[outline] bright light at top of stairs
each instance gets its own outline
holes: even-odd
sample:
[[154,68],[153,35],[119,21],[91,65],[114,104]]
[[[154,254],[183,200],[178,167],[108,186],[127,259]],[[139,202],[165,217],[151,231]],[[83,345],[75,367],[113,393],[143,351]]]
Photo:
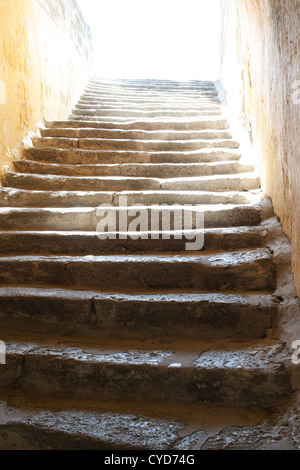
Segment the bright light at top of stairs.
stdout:
[[96,74],[103,77],[140,78],[168,78],[181,80],[192,79],[217,80],[218,76],[220,60],[220,34],[221,26],[220,17],[219,0],[150,0],[116,0],[112,1],[96,0],[78,0],[87,21],[92,28],[94,45]]

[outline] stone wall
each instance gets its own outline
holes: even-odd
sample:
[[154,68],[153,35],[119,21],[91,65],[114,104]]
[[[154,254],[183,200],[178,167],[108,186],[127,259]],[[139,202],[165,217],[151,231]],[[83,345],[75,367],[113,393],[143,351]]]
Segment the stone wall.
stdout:
[[222,5],[224,22],[223,37],[223,56],[221,68],[221,84],[227,95],[228,104],[233,113],[240,116],[249,135],[254,153],[258,160],[263,189],[272,199],[275,211],[281,220],[285,231],[292,243],[293,253],[293,265],[297,289],[300,295],[300,131],[300,94],[299,90],[300,70],[299,28],[300,22],[300,0],[223,0]]
[[71,0],[0,0],[0,38],[1,42],[0,55],[0,171],[5,163],[10,163],[19,153],[22,141],[28,132],[35,129],[37,123],[43,119],[63,119],[67,117],[92,72],[92,45],[89,27],[85,23],[76,1]]

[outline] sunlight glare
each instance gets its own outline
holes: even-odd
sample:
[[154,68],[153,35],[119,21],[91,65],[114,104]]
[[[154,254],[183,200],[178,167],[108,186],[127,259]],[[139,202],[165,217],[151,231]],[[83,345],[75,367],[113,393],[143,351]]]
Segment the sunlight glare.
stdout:
[[94,47],[95,74],[103,77],[189,79],[218,80],[220,57],[220,38],[221,24],[219,0],[146,0],[78,0],[87,22],[91,25]]

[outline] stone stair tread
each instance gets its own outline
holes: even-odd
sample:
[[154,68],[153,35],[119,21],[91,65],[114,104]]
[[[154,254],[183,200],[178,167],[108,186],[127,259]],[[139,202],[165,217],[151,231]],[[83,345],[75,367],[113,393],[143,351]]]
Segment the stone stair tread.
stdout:
[[178,176],[170,178],[156,178],[136,176],[121,176],[117,175],[93,176],[88,175],[86,176],[61,175],[26,173],[21,173],[9,171],[4,174],[4,183],[5,181],[5,177],[18,178],[33,178],[42,180],[57,181],[72,180],[79,181],[96,180],[94,181],[109,180],[121,180],[119,181],[128,180],[151,180],[163,182],[201,181],[230,180],[253,178],[257,179],[258,177],[257,172],[250,172],[234,174],[216,175],[192,176],[185,177],[183,176]]
[[258,304],[271,306],[276,303],[273,297],[270,293],[258,292],[245,292],[241,293],[231,292],[224,293],[216,292],[207,292],[207,291],[196,293],[190,292],[172,291],[164,293],[148,289],[137,294],[133,292],[129,293],[122,293],[121,288],[119,293],[102,292],[96,291],[78,290],[58,288],[36,287],[11,286],[9,287],[0,287],[0,298],[9,297],[14,298],[23,297],[56,298],[88,301],[93,300],[126,301],[149,302],[159,302],[168,303],[175,300],[180,303],[184,303],[188,302],[195,303],[201,302],[214,303],[224,303],[256,305]]
[[128,121],[116,119],[117,120],[93,121],[89,120],[85,121],[72,120],[62,121],[44,121],[45,128],[62,128],[69,129],[67,128],[83,129],[88,128],[99,129],[111,129],[113,130],[117,128],[129,130],[133,129],[138,130],[160,130],[160,129],[176,131],[177,130],[200,130],[204,127],[215,129],[216,125],[223,129],[228,129],[229,125],[226,119],[218,117],[208,119],[192,120],[184,120],[184,119],[168,121],[164,120],[159,121],[147,120],[134,120]]
[[151,139],[171,141],[172,140],[178,141],[204,139],[229,139],[233,137],[228,130],[220,130],[208,129],[195,131],[195,130],[190,131],[178,130],[160,130],[162,131],[154,130],[139,130],[113,129],[89,128],[85,129],[75,128],[48,128],[40,130],[42,137],[92,138],[107,139],[105,138],[114,139],[149,140]]
[[[13,388],[41,393],[41,395],[58,395],[62,393],[72,396],[92,398],[96,397],[133,399],[138,401],[199,402],[208,401],[218,403],[258,406],[266,403],[271,404],[289,395],[291,390],[289,378],[280,361],[285,353],[284,344],[264,340],[248,343],[227,341],[217,342],[170,341],[166,343],[146,340],[138,341],[118,340],[118,345],[110,340],[94,343],[85,341],[84,344],[58,338],[49,340],[40,337],[37,342],[34,338],[11,340],[6,337],[6,358],[10,368],[5,370],[0,379],[0,388],[9,385]],[[252,386],[248,384],[246,395],[243,380],[251,379]],[[93,381],[88,380],[93,376]]]
[[[208,212],[210,211],[209,207],[219,206],[219,211],[226,206],[230,210],[236,210],[239,205],[253,204],[258,200],[258,196],[253,192],[246,191],[241,192],[237,191],[220,192],[208,191],[193,191],[189,190],[181,191],[174,191],[170,189],[166,191],[119,191],[83,191],[33,190],[4,187],[0,189],[0,215],[3,214],[3,209],[11,207],[12,211],[22,207],[31,208],[52,208],[97,207],[101,204],[106,204],[117,205],[119,197],[126,196],[129,204],[131,205],[137,202],[146,206],[154,204],[181,204],[202,205],[204,209]],[[259,211],[255,208],[247,212],[257,212]]]
[[177,338],[173,339],[161,337],[157,339],[137,338],[132,339],[124,338],[119,338],[117,343],[115,338],[85,339],[65,337],[58,335],[55,339],[46,335],[35,335],[31,333],[20,333],[12,336],[4,331],[6,341],[8,360],[9,356],[36,355],[43,357],[55,356],[63,361],[70,359],[80,362],[105,363],[117,364],[117,356],[120,356],[122,363],[153,366],[159,366],[170,368],[174,363],[181,362],[183,368],[201,368],[206,367],[216,369],[227,369],[238,370],[242,367],[246,369],[257,369],[268,370],[280,365],[279,360],[286,351],[284,345],[275,340],[267,339],[237,341],[230,339],[225,339],[209,341],[194,339]]
[[83,403],[69,398],[51,399],[47,396],[47,400],[33,394],[20,396],[11,394],[10,400],[0,399],[0,436],[4,434],[10,438],[0,440],[0,445],[3,450],[12,450],[16,448],[14,438],[18,436],[18,450],[33,448],[41,450],[135,450],[160,450],[164,451],[177,450],[197,450],[211,436],[216,434],[221,429],[237,426],[255,426],[263,420],[267,420],[266,411],[246,408],[237,408],[221,405],[200,404],[168,405],[164,403],[150,404],[136,404],[132,402],[95,401]]
[[94,150],[99,149],[106,150],[151,150],[162,151],[199,150],[205,148],[209,148],[214,149],[218,148],[239,149],[239,143],[230,139],[206,139],[184,140],[147,140],[131,139],[85,138],[50,137],[42,137],[40,138],[34,138],[33,141],[34,146],[39,147],[56,147],[70,149]]
[[96,253],[117,251],[121,252],[132,251],[136,252],[139,251],[181,251],[185,250],[186,236],[190,239],[198,233],[204,236],[203,245],[203,251],[213,247],[221,249],[225,251],[234,249],[250,247],[261,247],[263,240],[263,233],[256,228],[242,227],[223,229],[208,229],[193,231],[192,232],[186,231],[142,232],[140,241],[135,239],[136,232],[117,232],[114,240],[111,235],[107,240],[100,240],[97,233],[93,232],[76,231],[72,232],[68,231],[16,231],[0,231],[0,253],[36,253],[40,254],[44,253],[71,254],[96,254]]
[[4,187],[13,187],[21,189],[29,188],[32,190],[48,190],[93,191],[156,190],[177,190],[181,191],[188,190],[212,192],[236,191],[238,192],[256,190],[260,189],[260,181],[258,175],[250,172],[246,173],[202,176],[191,176],[166,178],[159,178],[143,176],[86,176],[44,175],[23,173],[7,172],[3,175],[2,183]]
[[[271,254],[269,249],[264,247],[259,247],[248,250],[244,249],[238,250],[233,250],[229,252],[225,252],[221,249],[217,249],[203,253],[195,253],[189,254],[185,251],[179,252],[175,255],[170,256],[170,254],[162,252],[160,253],[151,253],[120,254],[77,256],[76,255],[63,257],[53,255],[42,257],[38,256],[39,259],[54,259],[61,260],[65,259],[71,261],[76,259],[86,261],[92,260],[95,261],[109,261],[114,262],[114,260],[121,262],[128,259],[128,262],[152,261],[152,260],[165,262],[165,261],[173,263],[174,261],[181,262],[189,261],[198,263],[201,262],[210,261],[216,266],[224,264],[229,260],[237,264],[241,263],[245,259],[249,262],[256,259],[271,259]],[[35,259],[35,257],[28,256],[28,259]],[[1,260],[6,259],[2,255]],[[14,256],[15,259],[23,259]]]
[[188,176],[202,176],[230,174],[249,173],[254,172],[254,165],[245,163],[224,161],[208,163],[143,163],[99,164],[83,164],[79,165],[65,164],[45,163],[22,159],[14,161],[13,165],[16,173],[22,173],[38,175],[49,175],[82,176],[128,176],[141,175],[159,177],[170,177],[169,175],[175,177],[180,174]]
[[72,286],[90,289],[110,289],[115,292],[122,285],[124,289],[167,288],[174,288],[197,292],[205,290],[212,291],[219,290],[223,292],[230,290],[244,291],[248,289],[250,291],[265,290],[274,291],[276,287],[276,269],[269,250],[262,248],[246,251],[197,254],[177,253],[171,256],[167,253],[145,253],[141,254],[131,253],[126,255],[117,253],[107,255],[67,256],[52,255],[48,256],[0,256],[0,284],[9,285],[14,285],[21,282],[25,285],[57,286],[57,282],[66,287]]
[[[172,338],[176,337],[202,340],[226,338],[265,338],[266,330],[270,328],[276,312],[277,303],[271,295],[266,293],[194,293],[171,292],[164,293],[148,291],[137,294],[133,292],[120,292],[113,294],[108,292],[80,291],[57,288],[17,287],[0,287],[1,310],[0,317],[7,331],[11,331],[15,334],[24,330],[24,323],[29,332],[66,335],[91,338],[116,337],[120,338],[149,337],[157,338],[161,336]],[[164,328],[168,323],[168,331]]]
[[241,154],[237,149],[215,148],[204,148],[199,151],[182,151],[166,152],[130,150],[107,150],[69,149],[65,149],[53,146],[54,147],[32,147],[25,149],[25,158],[32,160],[56,162],[64,164],[69,163],[78,165],[89,163],[169,163],[167,162],[206,163],[220,161],[237,161],[241,159]]

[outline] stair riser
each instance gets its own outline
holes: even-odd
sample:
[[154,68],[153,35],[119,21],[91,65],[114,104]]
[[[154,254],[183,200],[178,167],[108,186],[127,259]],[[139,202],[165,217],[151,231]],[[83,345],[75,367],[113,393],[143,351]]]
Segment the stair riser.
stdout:
[[108,96],[105,94],[99,94],[99,96],[92,96],[89,94],[85,96],[82,96],[75,107],[75,109],[84,109],[88,107],[92,108],[96,106],[112,107],[141,106],[161,108],[168,107],[176,107],[184,109],[186,107],[198,107],[204,104],[218,105],[220,104],[218,98],[214,95],[201,95],[197,98],[185,98],[177,97],[171,98],[157,97],[153,98],[148,95],[144,99],[139,97],[129,96],[123,98],[119,97]]
[[155,99],[176,99],[174,98],[183,99],[198,99],[204,97],[211,97],[217,99],[218,97],[215,89],[207,88],[202,90],[196,89],[169,90],[166,88],[155,88],[155,90],[148,88],[132,88],[116,89],[112,90],[106,87],[90,86],[84,90],[84,97],[91,95],[98,97],[100,96],[106,98],[117,98],[121,99],[126,98],[151,98],[155,97]]
[[[54,231],[58,230],[69,231],[96,231],[98,225],[104,216],[98,210],[105,210],[101,207],[98,209],[72,210],[39,209],[33,210],[28,209],[11,211],[0,213],[1,226],[2,230],[47,230]],[[204,212],[204,228],[210,228],[258,225],[261,221],[261,216],[259,211],[251,208],[247,209],[241,208],[241,210],[235,209],[208,211]],[[113,224],[116,219],[116,229],[119,230],[119,219],[118,212],[114,213],[113,206],[110,209],[110,217]],[[125,217],[128,226],[132,222],[139,216],[138,212],[137,215]],[[148,212],[148,225],[150,226],[154,213]],[[196,224],[192,228],[202,229]],[[129,198],[127,202],[130,207]],[[123,210],[125,216],[125,210]]]
[[[98,255],[105,252],[123,253],[126,252],[180,252],[185,251],[187,241],[184,236],[180,239],[175,239],[175,233],[166,235],[169,239],[162,239],[162,234],[159,235],[159,239],[153,239],[154,235],[149,232],[147,239],[141,239],[134,240],[129,237],[126,239],[114,239],[101,240],[95,233],[89,234],[73,234],[69,232],[58,233],[18,232],[0,232],[0,252],[3,256],[9,254],[33,254],[48,255],[52,254],[71,255]],[[258,247],[262,247],[262,238],[259,233],[250,230],[234,229],[229,230],[224,233],[214,231],[205,231],[203,238],[204,243],[203,250],[217,250],[221,249],[225,251]]]
[[187,163],[204,163],[226,161],[237,161],[242,157],[240,153],[232,149],[208,149],[207,151],[191,152],[184,153],[180,152],[169,153],[141,152],[129,152],[125,151],[117,152],[112,151],[104,152],[106,151],[71,150],[56,148],[50,148],[40,147],[38,148],[29,148],[24,150],[24,157],[31,160],[61,164],[72,164],[76,165],[87,164],[123,164],[130,163],[134,164],[141,163],[178,163],[182,163],[183,159]]
[[249,261],[241,261],[236,266],[224,261],[220,266],[214,265],[209,261],[204,263],[203,259],[183,260],[183,258],[173,259],[149,259],[140,260],[129,258],[109,258],[81,259],[72,258],[50,258],[46,259],[34,258],[0,258],[0,285],[19,285],[54,286],[70,288],[103,290],[115,292],[121,289],[134,289],[138,290],[149,289],[187,289],[194,292],[209,291],[255,291],[264,290],[273,291],[276,287],[276,276],[275,267],[270,258],[260,259]]
[[185,300],[174,297],[157,299],[133,297],[129,299],[124,296],[113,298],[95,295],[90,297],[78,294],[77,298],[53,294],[41,296],[37,293],[30,295],[15,294],[13,291],[11,295],[0,294],[1,303],[0,320],[5,327],[5,332],[24,333],[24,324],[27,332],[46,335],[69,336],[94,339],[105,338],[133,338],[172,337],[190,338],[204,340],[230,338],[244,339],[262,338],[266,335],[266,330],[271,328],[272,321],[276,314],[276,308],[268,301],[260,305],[251,304],[239,299],[218,301],[197,298],[189,301],[187,295]]
[[126,109],[112,108],[100,111],[74,110],[71,116],[70,115],[71,119],[76,116],[81,120],[83,116],[98,117],[112,117],[110,116],[119,117],[133,118],[131,117],[140,118],[142,117],[147,118],[183,118],[194,117],[201,118],[201,116],[219,116],[223,113],[216,107],[204,107],[201,109],[186,111],[167,110],[161,111],[138,111],[130,110]]
[[231,139],[232,135],[228,132],[220,131],[219,130],[215,131],[210,130],[206,131],[190,132],[175,132],[165,131],[161,132],[149,131],[150,132],[142,131],[99,130],[97,129],[79,129],[53,128],[51,129],[42,129],[41,132],[42,137],[75,138],[89,138],[112,139],[152,140],[163,140],[170,141],[206,139]]
[[195,112],[205,110],[219,110],[219,104],[215,101],[207,99],[200,99],[192,103],[173,103],[169,101],[165,103],[150,103],[142,102],[144,103],[120,102],[107,102],[101,101],[94,105],[88,104],[77,104],[72,111],[75,115],[78,111],[83,114],[87,111],[100,111],[116,110],[121,111],[126,110],[130,111],[153,112],[159,111],[164,112],[191,112],[189,111]]
[[133,130],[158,131],[166,131],[170,130],[175,131],[197,131],[210,129],[219,130],[226,130],[230,127],[228,123],[225,119],[217,118],[212,119],[192,120],[185,121],[181,120],[177,121],[173,120],[169,122],[164,120],[159,121],[145,120],[132,120],[128,122],[123,120],[109,122],[105,120],[101,121],[91,121],[93,120],[85,121],[58,121],[46,122],[45,125],[49,128],[76,128],[80,129],[87,128],[96,128],[116,130],[116,129]]
[[211,140],[181,141],[153,141],[131,140],[122,139],[118,140],[92,139],[49,138],[33,139],[34,146],[39,147],[55,147],[69,149],[104,150],[149,151],[158,151],[162,152],[171,151],[180,152],[178,151],[200,150],[204,148],[216,148],[239,149],[239,143],[229,139]]
[[142,86],[136,87],[112,88],[103,86],[91,85],[85,88],[83,97],[89,94],[94,94],[97,96],[112,97],[120,97],[124,98],[130,96],[137,98],[141,97],[142,98],[153,97],[154,95],[153,91],[155,90],[155,98],[178,98],[182,99],[191,97],[196,99],[203,96],[209,96],[218,97],[215,88],[209,87],[205,87],[200,89],[196,87],[192,88],[185,87],[187,88],[178,89],[163,87],[146,87]]
[[79,166],[57,165],[45,165],[24,160],[20,160],[13,163],[15,171],[19,173],[28,173],[42,175],[82,176],[127,176],[161,178],[184,177],[223,175],[235,174],[254,171],[254,167],[250,165],[242,165],[236,162],[230,162],[215,164],[151,164],[135,164],[113,165],[83,165]]
[[[7,356],[7,366],[0,378],[0,387],[11,387],[24,392],[32,392],[47,396],[54,396],[61,395],[86,399],[94,399],[99,398],[113,400],[133,400],[139,403],[144,401],[153,402],[199,403],[204,401],[215,403],[252,406],[263,405],[269,405],[291,393],[287,373],[278,366],[270,370],[263,371],[240,369],[229,370],[216,368],[197,367],[169,368],[165,366],[159,366],[143,364],[117,364],[96,362],[89,362],[65,358],[59,354],[53,354],[49,356],[33,352],[24,355],[12,354]],[[245,393],[245,383],[252,384]]]
[[226,179],[214,179],[188,178],[185,180],[163,180],[147,178],[122,177],[86,178],[77,178],[58,176],[48,176],[15,175],[11,174],[4,177],[2,183],[4,187],[42,191],[46,190],[51,191],[136,191],[148,191],[152,190],[173,191],[209,191],[207,192],[235,191],[242,192],[242,191],[258,189],[260,184],[259,178],[253,177],[246,178],[237,176]]
[[[18,208],[23,207],[51,208],[76,207],[97,207],[103,204],[110,204],[113,206],[118,206],[119,197],[113,192],[106,191],[102,192],[68,192],[64,191],[60,192],[19,190],[8,188],[3,188],[0,192],[0,207],[14,207]],[[154,204],[159,205],[171,205],[178,204],[183,205],[187,204],[192,205],[213,205],[217,204],[236,205],[243,205],[251,202],[251,198],[246,192],[238,193],[229,193],[226,195],[219,193],[187,192],[158,191],[128,192],[120,193],[127,196],[128,200],[128,205],[142,204],[146,206]],[[259,220],[256,215],[253,220]]]

